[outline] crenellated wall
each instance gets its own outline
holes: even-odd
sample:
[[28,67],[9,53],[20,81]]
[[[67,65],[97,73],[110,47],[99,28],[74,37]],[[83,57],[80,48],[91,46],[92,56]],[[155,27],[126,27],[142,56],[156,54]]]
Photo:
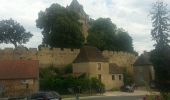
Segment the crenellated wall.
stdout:
[[109,59],[109,63],[114,63],[121,67],[126,67],[129,72],[133,74],[133,65],[137,58],[137,56],[131,53],[123,52],[117,52],[109,51],[105,50],[104,52],[103,50],[103,55],[104,57]]
[[11,48],[5,48],[4,50],[0,50],[0,60],[17,60],[21,59],[34,60],[39,60],[40,67],[45,67],[50,65],[59,66],[64,66],[68,64],[72,63],[79,53],[79,49],[69,49],[63,48],[65,49],[56,48],[52,49],[48,48],[41,48],[41,50],[37,50],[36,48],[29,48],[31,49],[23,48],[19,48],[15,49]]
[[[39,50],[38,50],[35,48],[29,48],[31,49],[23,48],[19,48],[15,49],[11,48],[6,48],[2,50],[0,48],[0,60],[16,60],[20,59],[35,60],[39,60],[40,67],[45,67],[50,65],[59,66],[64,66],[68,64],[72,63],[79,53],[80,51],[79,49],[75,49],[63,48],[65,49],[57,48],[52,48],[54,49],[46,48],[42,48]],[[103,51],[102,53],[104,57],[109,59],[109,63],[115,63],[119,66],[124,67],[128,67],[129,69],[130,70],[136,59],[136,56],[130,53],[122,52],[121,52]]]
[[52,49],[46,48],[41,48],[40,52],[39,50],[38,53],[38,58],[40,65],[40,66],[44,67],[45,66],[51,64],[51,65],[62,66],[72,63],[79,53],[79,49],[64,49],[56,48]]

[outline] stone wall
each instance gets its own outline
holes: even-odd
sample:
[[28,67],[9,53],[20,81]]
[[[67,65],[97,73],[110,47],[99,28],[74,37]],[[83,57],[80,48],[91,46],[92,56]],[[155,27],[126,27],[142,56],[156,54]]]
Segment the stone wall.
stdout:
[[[3,86],[4,91],[3,92],[1,96],[4,97],[14,97],[23,96],[27,96],[33,93],[38,92],[39,88],[39,83],[37,79],[29,79],[23,80],[18,79],[14,80],[0,80],[0,85]],[[27,84],[24,84],[24,81],[27,81]]]
[[[81,51],[78,49],[69,49],[63,48],[65,49],[57,48],[52,48],[54,49],[46,48],[41,48],[41,50],[37,50],[36,48],[29,48],[31,49],[23,48],[19,48],[15,49],[11,48],[6,48],[2,50],[0,50],[0,60],[17,60],[21,59],[32,60],[39,60],[39,63],[40,67],[44,67],[52,65],[57,66],[64,66],[73,62],[79,53]],[[127,67],[129,71],[133,72],[132,69],[133,68],[132,66],[136,60],[136,56],[132,54],[124,52],[117,52],[107,51],[103,51],[103,55],[104,57],[109,59],[109,63],[115,63],[119,66],[123,67]]]
[[125,52],[117,52],[109,51],[105,50],[107,51],[103,51],[103,55],[104,57],[109,59],[109,63],[114,63],[121,67],[123,67],[128,68],[126,69],[130,72],[129,73],[133,74],[133,65],[137,58],[138,57],[133,54]]
[[0,60],[17,60],[21,59],[28,60],[39,60],[39,63],[40,67],[44,67],[52,65],[57,66],[64,66],[68,64],[72,63],[79,53],[79,49],[67,49],[63,48],[65,49],[56,48],[52,49],[48,48],[41,48],[41,50],[37,50],[36,48],[29,48],[31,49],[23,48],[19,48],[15,49],[11,48],[5,48],[4,50],[0,50]]
[[[85,62],[87,63],[74,63],[73,66],[73,73],[76,74],[85,73],[88,77],[92,77],[99,78],[98,75],[101,75],[101,82],[105,85],[105,89],[108,90],[117,89],[121,87],[122,85],[123,87],[123,76],[122,74],[110,74],[109,71],[109,63],[105,62]],[[101,64],[101,68],[99,71],[98,66],[99,63]],[[119,75],[121,75],[122,79],[120,81],[118,78]],[[115,80],[112,80],[112,75],[115,75]]]
[[42,66],[49,65],[49,64],[57,66],[64,66],[68,64],[71,64],[77,56],[79,53],[79,49],[65,49],[55,48],[51,50],[52,49],[46,48],[42,48],[42,49],[38,51],[38,59],[41,67]]

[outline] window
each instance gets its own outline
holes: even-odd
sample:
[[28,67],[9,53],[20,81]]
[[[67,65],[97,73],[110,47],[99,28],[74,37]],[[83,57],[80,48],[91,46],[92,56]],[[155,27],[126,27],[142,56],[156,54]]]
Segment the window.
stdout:
[[120,74],[119,76],[119,80],[122,80],[122,76]]
[[101,74],[98,74],[98,79],[101,80]]
[[101,63],[98,63],[98,70],[101,70]]
[[112,75],[112,80],[115,80],[115,75]]

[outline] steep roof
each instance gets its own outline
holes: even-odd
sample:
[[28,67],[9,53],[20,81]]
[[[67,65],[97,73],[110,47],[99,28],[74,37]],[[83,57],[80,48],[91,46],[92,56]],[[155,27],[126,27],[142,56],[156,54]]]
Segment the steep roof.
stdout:
[[123,68],[118,66],[116,65],[118,64],[112,63],[110,64],[109,65],[109,73],[112,74],[123,74]]
[[6,61],[2,60],[0,62],[0,79],[25,79],[34,78],[38,78],[38,73],[39,75],[38,70],[39,62],[36,60],[4,60]]
[[139,66],[148,65],[152,65],[152,64],[150,60],[150,53],[148,52],[143,52],[145,53],[141,54],[141,57],[140,55],[134,64],[134,66]]
[[80,49],[80,52],[76,59],[75,58],[74,63],[89,62],[105,62],[109,61],[105,58],[103,56],[100,50],[95,47],[88,46],[84,46],[84,47]]

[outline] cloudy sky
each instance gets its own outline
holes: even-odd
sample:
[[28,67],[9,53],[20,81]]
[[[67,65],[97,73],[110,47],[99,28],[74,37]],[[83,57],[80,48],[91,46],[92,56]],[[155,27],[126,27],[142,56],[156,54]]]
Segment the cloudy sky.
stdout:
[[[150,31],[152,27],[151,28],[151,23],[149,13],[150,12],[152,3],[156,0],[78,0],[80,4],[82,4],[84,7],[85,12],[92,18],[96,19],[100,17],[107,17],[111,18],[113,23],[114,23],[119,27],[123,28],[127,31],[128,31],[130,35],[133,39],[133,43],[134,47],[137,52],[141,53],[145,50],[148,51],[152,49],[153,49],[153,42],[151,38]],[[28,47],[32,47],[37,48],[38,45],[41,44],[42,40],[41,30],[37,28],[36,29],[36,25],[35,21],[38,17],[38,13],[40,10],[44,11],[46,7],[47,8],[53,3],[57,3],[63,6],[66,6],[70,4],[72,0],[0,0],[0,20],[5,19],[13,18],[15,20],[25,27],[26,30],[31,32],[34,35],[27,44],[24,44]],[[0,46],[1,48],[8,47],[13,47],[12,45],[2,44]],[[170,0],[163,0],[167,2],[170,7]]]

